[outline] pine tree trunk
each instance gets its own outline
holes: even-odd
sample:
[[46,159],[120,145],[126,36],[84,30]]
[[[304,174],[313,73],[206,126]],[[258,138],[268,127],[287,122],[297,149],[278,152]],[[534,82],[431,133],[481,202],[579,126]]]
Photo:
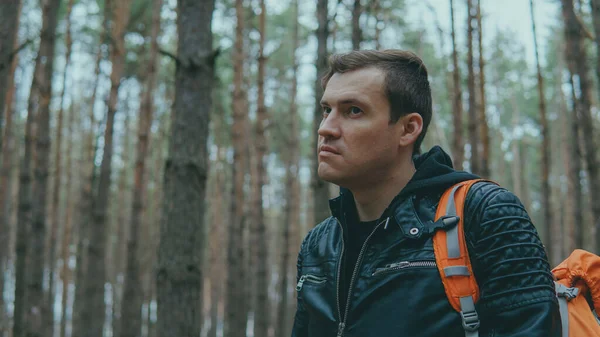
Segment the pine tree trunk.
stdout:
[[289,334],[287,324],[289,316],[288,309],[291,301],[288,295],[290,270],[289,265],[292,246],[296,247],[296,243],[291,240],[292,229],[298,231],[299,221],[300,192],[299,189],[298,174],[300,162],[299,153],[299,128],[296,98],[297,92],[297,87],[298,61],[295,55],[299,46],[299,25],[298,21],[299,13],[299,7],[298,0],[293,1],[295,19],[293,31],[293,57],[292,62],[293,66],[292,83],[292,88],[290,94],[289,117],[290,121],[288,142],[287,147],[289,155],[286,161],[286,174],[285,181],[286,199],[284,212],[285,217],[282,229],[281,244],[281,257],[279,271],[280,278],[279,289],[278,289],[280,300],[277,312],[277,324],[275,332],[275,336],[285,336]]
[[236,12],[237,20],[235,44],[233,54],[234,81],[233,96],[233,123],[232,130],[233,156],[233,175],[231,211],[231,218],[228,232],[227,277],[225,305],[225,313],[224,336],[245,336],[246,331],[247,313],[245,298],[246,294],[245,287],[246,275],[245,271],[244,236],[245,227],[244,210],[244,178],[248,161],[246,144],[248,139],[246,131],[247,115],[247,97],[243,87],[244,77],[244,64],[245,54],[243,46],[244,18],[244,6],[242,0],[236,0]]
[[[0,105],[0,115],[5,115],[5,123],[4,128],[0,128],[0,160],[1,164],[0,169],[0,266],[1,270],[6,270],[10,254],[11,229],[10,222],[10,213],[11,195],[14,184],[10,179],[15,147],[13,119],[15,112],[13,105],[16,87],[14,81],[15,73],[18,62],[18,55],[12,58],[9,71],[4,72],[0,69],[0,73],[4,73],[7,79],[6,88],[6,99],[3,105]],[[8,335],[10,328],[10,324],[3,296],[0,296],[0,333],[4,336]],[[0,294],[4,294],[5,273],[0,273]],[[20,16],[22,5],[20,2],[16,16]],[[16,50],[18,43],[18,39],[14,38],[13,46]],[[18,30],[19,21],[16,22],[17,27],[13,33],[16,34]]]
[[11,72],[11,67],[13,56],[15,42],[17,37],[21,7],[21,0],[5,0],[0,3],[0,149],[2,149],[2,136],[4,132],[3,123],[4,110],[6,95],[10,88],[10,79],[13,75],[15,71]]
[[67,4],[65,46],[66,44],[65,66],[62,80],[63,86],[61,94],[61,101],[58,116],[58,120],[55,132],[55,138],[54,175],[51,204],[51,220],[49,225],[51,230],[49,245],[49,250],[48,265],[50,266],[49,275],[49,288],[47,298],[48,315],[45,317],[44,328],[45,331],[53,331],[54,319],[54,301],[56,285],[55,283],[57,239],[58,235],[59,227],[64,228],[59,222],[61,210],[60,199],[60,194],[62,177],[61,166],[62,159],[61,157],[62,151],[61,147],[62,141],[63,117],[64,113],[67,77],[71,55],[72,46],[71,31],[71,13],[74,0],[69,0]]
[[468,75],[469,106],[468,113],[469,117],[468,126],[470,149],[471,154],[470,161],[470,171],[475,174],[480,174],[479,161],[479,153],[478,120],[475,81],[474,65],[473,34],[474,29],[473,28],[475,18],[474,11],[473,0],[467,0],[467,8],[468,12],[467,21],[467,35],[468,53],[467,57]]
[[72,187],[73,181],[72,175],[73,161],[72,153],[74,146],[73,128],[76,121],[76,110],[72,103],[69,110],[66,158],[66,176],[70,178],[66,182],[65,189],[67,193],[66,198],[66,218],[64,227],[61,251],[62,266],[61,267],[62,292],[61,305],[60,337],[66,337],[67,317],[67,310],[69,295],[69,286],[71,279],[71,271],[69,265],[71,254],[70,248],[72,240],[72,229],[74,208]]
[[[26,133],[26,151],[21,168],[17,254],[17,267],[15,301],[15,319],[13,329],[14,337],[26,336],[41,336],[43,332],[43,321],[48,309],[45,304],[43,291],[46,203],[46,198],[50,140],[49,135],[49,107],[52,91],[52,78],[56,29],[58,18],[58,9],[60,0],[43,1],[41,40],[35,67],[28,108],[28,125]],[[33,160],[35,193],[33,193],[31,183],[31,160]],[[36,122],[35,150],[32,130],[32,123]],[[37,151],[32,159],[32,151]],[[29,233],[24,232],[28,228]],[[26,289],[21,288],[26,285]]]
[[[546,102],[544,88],[544,81],[541,70],[541,66],[539,60],[538,47],[536,29],[534,14],[534,7],[533,0],[530,0],[530,4],[532,25],[532,29],[534,40],[534,47],[536,63],[538,86],[540,121],[540,126],[542,137],[541,151],[542,156],[541,167],[541,190],[543,221],[543,225],[546,229],[543,241],[545,245],[553,245],[553,231],[554,225],[551,210],[551,192],[549,180],[550,180],[550,170],[551,166],[549,130],[548,122],[546,116]],[[548,249],[549,258],[553,262],[555,253],[553,249]]]
[[110,77],[111,87],[108,102],[104,140],[103,153],[94,205],[92,212],[92,220],[89,234],[91,238],[88,248],[88,265],[85,284],[87,303],[85,312],[87,315],[83,316],[84,336],[101,336],[105,320],[105,306],[104,301],[105,289],[104,285],[107,280],[106,264],[107,232],[108,204],[112,171],[113,141],[113,130],[118,98],[118,94],[125,61],[125,46],[124,39],[125,29],[129,20],[131,0],[118,0],[110,3],[112,11],[112,19],[110,58],[112,65],[112,69]]
[[360,18],[363,11],[363,7],[361,4],[361,0],[354,0],[352,12],[352,50],[360,50],[360,45],[362,41],[362,30],[360,26]]
[[159,336],[199,336],[202,326],[202,297],[204,267],[203,260],[205,224],[204,220],[206,183],[208,159],[207,149],[209,116],[211,109],[211,92],[214,79],[215,55],[212,49],[212,38],[211,25],[214,6],[214,0],[182,0],[177,3],[178,14],[177,23],[179,38],[177,57],[179,61],[176,69],[175,80],[175,100],[173,106],[173,118],[168,155],[164,176],[164,196],[160,244],[158,250],[157,291],[158,317],[157,328]]
[[265,0],[260,1],[261,12],[259,18],[259,27],[260,37],[259,44],[257,88],[258,92],[257,113],[257,118],[255,127],[256,137],[256,160],[257,196],[255,200],[256,204],[252,207],[257,211],[254,226],[253,245],[256,250],[257,264],[253,269],[255,273],[254,278],[256,287],[252,289],[257,293],[256,306],[254,309],[254,336],[268,336],[269,322],[269,303],[268,292],[269,284],[267,267],[269,264],[264,262],[268,260],[267,243],[268,241],[264,216],[263,203],[263,195],[262,191],[265,184],[265,178],[266,174],[265,165],[265,156],[267,152],[267,142],[265,132],[269,119],[267,109],[265,103],[265,76],[267,57],[264,53],[266,29],[266,11]]
[[[579,123],[575,126],[578,130],[573,141],[577,149],[576,154],[580,153],[578,144],[578,140],[583,141],[584,158],[587,165],[590,195],[593,200],[600,200],[600,187],[598,183],[597,165],[595,155],[593,129],[593,121],[591,117],[591,87],[588,75],[587,59],[584,46],[584,35],[581,24],[575,14],[572,0],[562,0],[562,14],[565,22],[566,58],[571,77],[577,76],[579,84],[577,90],[573,87],[573,92],[580,92],[580,97],[574,96],[575,105],[573,123]],[[576,221],[576,247],[582,248],[584,243],[583,240],[585,233],[585,229],[583,219],[583,211],[579,211],[576,215],[580,221]],[[595,202],[594,209],[594,218],[600,219],[600,211],[599,204]],[[574,164],[572,169],[580,169],[579,161],[582,156],[578,155],[576,161],[579,162]],[[579,179],[579,170],[573,172],[574,178]],[[577,202],[576,207],[581,208],[583,204],[581,199]]]
[[[84,327],[83,321],[88,313],[89,308],[86,305],[86,298],[85,294],[86,286],[86,278],[88,267],[87,258],[87,254],[89,242],[89,226],[94,199],[92,191],[96,177],[94,159],[96,156],[96,147],[94,142],[95,136],[95,125],[94,108],[100,77],[100,63],[102,59],[102,49],[100,44],[97,52],[95,68],[95,78],[89,105],[88,117],[89,119],[89,129],[85,139],[80,164],[78,165],[81,171],[82,180],[82,184],[77,205],[76,219],[77,227],[76,267],[75,276],[75,295],[73,303],[73,311],[72,336],[82,336]],[[82,138],[84,138],[84,132],[82,132]]]
[[125,337],[138,337],[141,332],[141,315],[143,296],[141,285],[141,276],[139,268],[141,260],[139,256],[138,239],[140,235],[141,217],[144,206],[143,201],[146,194],[146,159],[148,155],[148,144],[153,115],[153,93],[156,85],[157,75],[158,34],[160,30],[160,13],[162,6],[162,0],[153,0],[153,11],[150,48],[144,88],[142,94],[139,118],[137,147],[134,180],[133,198],[129,233],[126,252],[127,260],[123,299],[121,308],[121,319],[120,336]]
[[481,0],[477,0],[477,29],[479,53],[479,121],[481,145],[482,146],[480,167],[479,168],[481,172],[481,176],[488,179],[491,175],[490,168],[490,142],[489,131],[486,113],[485,74],[484,67],[485,69],[485,60],[483,52],[482,33],[483,28],[482,23],[481,4]]
[[456,38],[454,16],[454,7],[453,0],[450,0],[451,21],[452,29],[452,50],[453,70],[452,74],[453,84],[453,97],[452,101],[453,121],[454,130],[453,133],[453,163],[456,170],[463,170],[464,154],[463,125],[463,116],[462,95],[460,71],[458,60],[458,53],[456,47]]
[[[597,152],[595,147],[598,143],[594,143],[598,136],[598,131],[593,128],[594,122],[589,109],[582,114],[583,129],[585,142],[587,167],[590,183],[590,197],[592,201],[593,226],[595,226],[596,232],[596,252],[600,247],[600,201],[600,176],[598,172],[599,168],[599,161]],[[596,72],[599,81],[600,79],[600,0],[591,0],[590,4],[592,8],[592,15],[594,26],[596,49],[597,49]],[[583,70],[586,65],[580,65]]]
[[314,204],[313,209],[314,214],[313,225],[316,225],[330,216],[328,200],[329,200],[328,184],[319,178],[318,173],[318,155],[316,151],[318,139],[318,131],[322,117],[322,109],[320,102],[323,92],[320,80],[328,66],[327,60],[328,56],[327,41],[329,35],[328,0],[318,0],[317,5],[317,9],[318,27],[316,31],[317,39],[317,58],[316,63],[317,77],[314,90],[316,100],[313,121],[313,144],[312,148],[316,150],[313,155],[312,179],[313,199]]
[[[512,169],[511,167],[513,187],[512,190],[517,197],[524,201],[524,182],[522,178],[523,177],[521,160],[521,156],[520,141],[517,139],[512,139],[511,143],[512,159]],[[512,104],[513,115],[512,116],[512,123],[513,129],[520,124],[520,111],[514,97],[515,93],[513,93]]]

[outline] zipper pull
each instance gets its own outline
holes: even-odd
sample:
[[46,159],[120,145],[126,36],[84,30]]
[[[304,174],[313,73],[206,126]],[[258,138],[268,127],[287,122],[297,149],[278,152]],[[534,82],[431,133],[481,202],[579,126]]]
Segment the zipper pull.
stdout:
[[400,262],[389,264],[385,267],[388,268],[406,267],[411,263],[407,261],[403,261],[401,262]]
[[341,322],[340,322],[338,326],[338,330],[337,337],[342,337],[343,335],[343,331],[345,327],[345,323]]
[[301,290],[306,279],[306,276],[304,275],[302,275],[299,280],[296,287],[296,291],[299,292]]

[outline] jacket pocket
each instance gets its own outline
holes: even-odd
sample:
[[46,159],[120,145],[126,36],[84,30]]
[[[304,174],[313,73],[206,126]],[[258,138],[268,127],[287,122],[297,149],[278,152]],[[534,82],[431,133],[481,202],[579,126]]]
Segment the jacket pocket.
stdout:
[[296,289],[299,293],[301,290],[305,283],[316,284],[324,284],[327,280],[327,278],[323,276],[319,276],[311,274],[304,274],[306,275],[301,275],[301,276],[297,284]]
[[436,260],[420,260],[418,261],[402,261],[388,264],[383,267],[377,268],[373,272],[371,276],[376,276],[403,270],[418,268],[437,268]]

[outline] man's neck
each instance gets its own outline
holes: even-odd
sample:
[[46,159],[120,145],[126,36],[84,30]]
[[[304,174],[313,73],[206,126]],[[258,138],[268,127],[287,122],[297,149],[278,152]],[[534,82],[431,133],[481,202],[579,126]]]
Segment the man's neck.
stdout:
[[357,211],[360,221],[371,221],[379,219],[387,207],[398,193],[404,188],[413,176],[416,171],[413,161],[409,160],[403,167],[399,167],[396,171],[387,178],[376,183],[362,188],[357,188],[351,189],[355,202]]

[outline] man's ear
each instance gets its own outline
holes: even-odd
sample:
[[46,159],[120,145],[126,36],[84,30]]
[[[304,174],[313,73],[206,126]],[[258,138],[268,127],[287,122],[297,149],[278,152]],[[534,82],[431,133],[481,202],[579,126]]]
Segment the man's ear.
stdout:
[[397,123],[399,123],[401,127],[401,133],[399,139],[399,145],[405,147],[415,143],[417,139],[422,132],[423,128],[423,119],[421,115],[417,113],[410,113],[400,118]]

